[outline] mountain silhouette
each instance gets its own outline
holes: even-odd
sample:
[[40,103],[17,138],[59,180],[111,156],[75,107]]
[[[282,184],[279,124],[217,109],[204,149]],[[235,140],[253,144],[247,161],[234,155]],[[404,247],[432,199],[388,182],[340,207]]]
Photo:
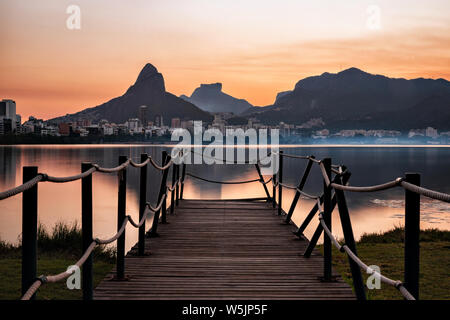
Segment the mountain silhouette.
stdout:
[[177,118],[195,120],[202,120],[208,122],[212,121],[212,116],[194,105],[166,91],[163,75],[151,64],[147,63],[139,74],[135,83],[129,87],[125,94],[93,108],[89,108],[79,112],[50,120],[57,122],[73,121],[79,119],[89,119],[92,121],[97,121],[104,119],[116,123],[123,123],[129,119],[138,117],[138,110],[140,106],[144,105],[148,107],[147,116],[148,120],[153,120],[156,115],[162,115],[166,124],[169,123],[171,118]]
[[244,99],[238,99],[231,96],[223,92],[222,91],[222,83],[214,83],[212,84],[201,84],[200,87],[196,88],[190,97],[183,95],[179,97],[194,104],[204,111],[213,112],[231,112],[235,114],[239,114],[248,109],[254,107]]
[[308,77],[297,82],[293,90],[278,94],[275,104],[264,107],[254,107],[244,112],[246,116],[259,118],[263,123],[276,124],[281,121],[291,124],[300,124],[315,118],[322,118],[325,123],[325,127],[334,128],[357,128],[402,129],[432,126],[442,130],[450,130],[450,83],[444,79],[425,79],[421,78],[409,80],[394,78],[371,74],[356,68],[351,68],[338,73],[324,73],[318,76]]

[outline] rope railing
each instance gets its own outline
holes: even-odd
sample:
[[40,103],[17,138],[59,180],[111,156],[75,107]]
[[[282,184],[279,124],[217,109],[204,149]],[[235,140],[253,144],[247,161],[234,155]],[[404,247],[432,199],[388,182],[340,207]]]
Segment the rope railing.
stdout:
[[[260,178],[241,181],[220,181],[207,179],[185,171],[186,163],[183,163],[183,171],[180,177],[180,165],[173,161],[183,153],[179,152],[173,159],[163,150],[163,160],[160,166],[152,157],[145,154],[141,154],[141,162],[135,162],[131,158],[121,157],[117,167],[105,168],[95,164],[83,164],[81,174],[64,177],[57,177],[35,171],[32,176],[27,175],[29,180],[21,185],[0,193],[0,201],[23,192],[28,197],[39,182],[65,183],[82,179],[82,190],[85,182],[91,185],[87,189],[92,193],[92,183],[91,176],[94,172],[109,173],[119,173],[119,221],[123,221],[115,235],[107,239],[93,238],[91,234],[86,240],[83,232],[83,243],[84,253],[74,266],[81,267],[87,260],[92,265],[91,255],[96,245],[105,245],[117,241],[118,248],[120,242],[121,254],[118,249],[117,272],[118,278],[123,277],[125,232],[128,222],[134,227],[139,229],[139,254],[143,254],[145,222],[149,215],[154,212],[153,223],[149,235],[156,235],[159,218],[165,223],[166,203],[169,191],[171,195],[171,214],[175,205],[178,206],[178,200],[182,198],[185,176],[211,183],[233,185],[260,182],[264,188],[267,198],[261,198],[272,202],[276,207],[275,192],[278,187],[278,214],[281,215],[282,188],[295,190],[295,195],[286,219],[288,223],[299,198],[303,197],[317,202],[299,229],[304,230],[314,215],[318,212],[319,224],[309,244],[304,256],[308,257],[310,252],[315,246],[322,231],[327,235],[328,243],[331,243],[342,252],[346,252],[351,262],[353,280],[358,298],[365,298],[360,291],[361,284],[355,284],[355,273],[352,263],[359,266],[358,270],[362,269],[379,277],[381,281],[397,288],[406,299],[411,300],[417,297],[418,291],[412,291],[400,281],[390,279],[371,269],[358,258],[346,202],[343,192],[372,192],[386,190],[400,186],[408,192],[447,202],[450,202],[450,195],[421,187],[412,178],[400,178],[377,185],[369,186],[349,186],[348,181],[350,174],[345,166],[332,164],[330,159],[317,160],[314,156],[306,156],[286,154],[282,152],[272,152],[272,158],[278,155],[280,163],[280,170],[266,181],[262,175],[258,163],[245,162],[245,164],[254,164]],[[141,169],[141,197],[145,202],[140,201],[139,221],[135,222],[130,215],[125,215],[126,181],[126,169],[129,166]],[[298,186],[292,186],[282,182],[282,157],[307,160],[308,164]],[[155,207],[145,200],[146,188],[142,188],[146,183],[147,164],[163,172],[157,204]],[[324,193],[320,195],[313,195],[303,191],[303,187],[309,174],[309,170],[313,164],[318,164],[324,183]],[[70,276],[74,271],[69,270],[55,275],[41,276],[33,281],[21,298],[25,300],[32,298],[42,284],[60,281]],[[331,218],[325,219],[325,213],[329,218],[336,204],[339,208],[346,244],[341,245],[331,232]],[[324,278],[331,277],[331,252],[324,254],[324,270],[329,267],[328,272],[324,271]],[[413,204],[409,204],[410,211],[420,207],[420,199],[417,195]],[[172,183],[167,186],[167,175],[170,168],[173,168]],[[266,185],[272,182],[273,192],[271,197]],[[36,202],[35,214],[37,215],[37,199],[29,198]],[[405,252],[410,245],[405,242]],[[82,194],[82,199],[89,195]],[[297,236],[303,231],[298,231]]]
[[[84,230],[84,221],[82,232],[84,252],[81,257],[75,264],[79,269],[86,261],[90,261],[90,268],[92,268],[91,254],[97,245],[106,245],[118,240],[118,252],[117,269],[119,269],[119,257],[123,265],[123,254],[124,238],[121,243],[122,254],[119,254],[119,240],[124,237],[125,230],[128,222],[134,227],[140,229],[139,246],[139,254],[143,253],[143,238],[141,238],[141,229],[145,227],[145,222],[150,213],[158,213],[158,219],[161,211],[165,220],[167,193],[172,192],[171,212],[173,212],[173,205],[178,205],[179,195],[179,185],[183,189],[185,174],[183,164],[183,175],[179,176],[178,165],[173,161],[182,155],[181,151],[176,154],[174,158],[170,157],[163,150],[163,161],[160,166],[152,157],[145,154],[141,154],[141,163],[126,157],[119,157],[119,163],[118,167],[108,168],[102,167],[97,164],[83,163],[81,173],[76,175],[61,177],[52,176],[45,173],[37,173],[37,167],[24,167],[24,183],[8,190],[0,192],[0,200],[6,199],[20,193],[24,193],[23,224],[24,228],[34,221],[33,216],[37,216],[37,184],[41,182],[64,183],[73,181],[82,180],[82,202],[92,197],[92,183],[91,176],[94,172],[107,173],[120,173],[119,178],[119,222],[120,220],[120,208],[125,203],[126,195],[126,174],[125,169],[129,166],[141,169],[141,186],[146,184],[147,165],[151,165],[156,169],[163,172],[161,187],[162,192],[159,196],[157,206],[153,206],[148,202],[141,206],[139,222],[135,222],[130,215],[123,215],[123,222],[115,235],[108,239],[92,238],[85,244],[86,236]],[[69,277],[75,271],[71,269],[55,275],[40,276],[33,281],[33,267],[28,268],[26,262],[22,261],[25,267],[22,271],[22,299],[27,300],[33,298],[36,292],[43,284],[57,282]],[[177,175],[170,187],[166,185],[167,172],[172,166]],[[36,241],[32,235],[31,240],[22,242],[22,247],[28,250],[35,251]],[[83,288],[83,296],[92,299],[92,288]],[[92,219],[92,210],[85,211],[84,205],[82,211],[83,219],[87,213],[88,221]],[[146,199],[145,188],[141,189],[141,199]],[[36,261],[30,260],[27,256],[23,256],[25,260],[36,265]],[[152,229],[157,227],[158,221],[154,218]],[[24,280],[30,284],[28,288],[24,287]],[[88,228],[92,231],[92,220]],[[35,252],[31,256],[36,256]],[[31,207],[27,204],[31,203]],[[88,280],[92,283],[92,279]]]
[[374,275],[380,279],[381,281],[398,289],[404,297],[408,300],[416,300],[409,292],[404,286],[402,282],[398,280],[393,280],[370,268],[351,251],[349,247],[345,244],[341,245],[336,238],[331,232],[328,228],[324,220],[323,215],[323,211],[319,213],[319,220],[322,227],[328,237],[337,249],[341,252],[346,252],[349,257],[363,269],[367,274]]
[[[419,245],[420,195],[445,202],[450,202],[450,194],[440,192],[421,187],[419,174],[406,174],[406,178],[400,177],[381,184],[369,186],[350,186],[348,180],[350,174],[345,166],[331,164],[331,159],[318,160],[311,156],[304,156],[288,154],[281,151],[276,153],[279,157],[282,169],[282,158],[288,158],[305,160],[318,164],[324,183],[324,193],[319,196],[309,194],[303,191],[303,184],[293,186],[283,183],[280,176],[280,171],[272,178],[274,209],[276,205],[275,196],[275,189],[279,190],[279,201],[278,206],[280,215],[281,199],[281,188],[295,190],[295,195],[286,219],[288,224],[298,200],[301,196],[318,201],[295,233],[298,237],[304,237],[303,232],[315,214],[319,211],[319,218],[320,222],[304,254],[308,258],[323,230],[330,242],[342,252],[346,252],[350,261],[370,274],[376,274],[381,281],[397,288],[404,298],[408,300],[415,300],[418,295]],[[397,187],[402,187],[405,191],[405,283],[390,279],[374,271],[358,258],[347,206],[343,192],[373,192],[391,189]],[[328,228],[327,223],[331,224],[331,212],[338,203],[344,235],[352,245],[341,245],[331,233],[331,228]],[[351,263],[353,281],[358,299],[365,299],[365,295],[360,271],[356,272]],[[331,251],[327,251],[324,238],[324,279],[331,279]],[[324,218],[322,205],[327,202],[328,223]],[[309,172],[307,168],[301,181],[306,179]],[[331,179],[334,173],[335,178]],[[342,179],[342,183],[338,183]],[[351,248],[355,248],[354,252]]]
[[156,169],[162,171],[170,168],[173,163],[173,159],[168,163],[164,166],[158,165],[153,158],[149,156],[145,161],[141,163],[137,163],[130,159],[129,159],[124,163],[116,167],[110,168],[101,167],[97,164],[92,164],[92,168],[82,173],[75,175],[71,176],[59,177],[52,176],[45,173],[39,173],[36,177],[31,180],[13,188],[0,192],[0,200],[3,200],[21,193],[31,188],[40,182],[64,183],[69,182],[80,180],[90,175],[95,172],[106,173],[113,173],[121,171],[127,167],[128,165],[132,165],[134,167],[139,168],[143,167],[149,163]]
[[[132,226],[136,228],[140,228],[144,223],[148,217],[149,213],[155,213],[159,211],[164,203],[168,193],[168,187],[165,194],[162,197],[159,203],[156,207],[151,206],[149,202],[146,203],[146,210],[138,223],[134,222],[134,221],[130,215],[126,216],[120,228],[116,234],[111,237],[106,239],[94,238],[91,244],[78,261],[74,265],[81,268],[86,260],[90,256],[97,245],[106,245],[111,243],[117,240],[124,232],[129,221]],[[39,276],[22,297],[21,300],[29,300],[43,284],[49,283],[53,283],[61,281],[72,275],[75,271],[71,269],[68,270],[55,275],[43,275]]]
[[226,157],[222,158],[219,158],[203,154],[204,153],[199,153],[193,150],[191,150],[192,155],[193,154],[196,154],[209,159],[220,163],[233,164],[239,164],[243,165],[248,164],[256,164],[271,158],[272,154],[276,154],[274,153],[269,152],[267,156],[263,158],[254,160],[255,161],[229,161]]
[[[240,181],[231,182],[225,181],[220,181],[212,180],[204,178],[201,177],[188,172],[187,171],[186,176],[189,176],[193,178],[207,182],[219,184],[243,184],[257,182],[261,182],[261,179],[255,179]],[[265,182],[268,183],[269,181]],[[262,183],[264,183],[263,181]]]
[[[282,153],[277,153],[283,157],[301,159],[310,160],[319,164],[320,169],[325,182],[328,186],[345,191],[354,192],[371,192],[387,190],[396,187],[400,186],[407,190],[433,199],[442,201],[446,202],[450,202],[450,194],[448,194],[432,190],[417,186],[407,182],[401,177],[399,177],[394,180],[383,183],[378,185],[368,186],[353,186],[336,184],[331,182],[327,174],[326,174],[324,165],[322,161],[318,160],[311,156],[300,156]],[[343,166],[336,165],[332,165],[331,171],[336,174],[343,174],[339,169]],[[284,187],[293,189],[293,187],[282,185]]]

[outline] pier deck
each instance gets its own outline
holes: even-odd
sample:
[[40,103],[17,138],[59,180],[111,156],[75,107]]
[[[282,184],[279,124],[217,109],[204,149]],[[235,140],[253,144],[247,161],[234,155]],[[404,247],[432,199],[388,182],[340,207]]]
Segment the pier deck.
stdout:
[[351,288],[338,275],[335,282],[323,282],[319,279],[323,274],[323,257],[315,250],[309,258],[302,257],[309,241],[299,239],[291,233],[293,226],[284,224],[271,203],[264,202],[199,200],[181,200],[173,215],[167,214],[168,224],[160,224],[158,229],[159,237],[146,239],[146,256],[136,256],[137,245],[125,257],[125,268],[129,281],[119,281],[111,280],[115,269],[94,289],[94,299],[356,299]]

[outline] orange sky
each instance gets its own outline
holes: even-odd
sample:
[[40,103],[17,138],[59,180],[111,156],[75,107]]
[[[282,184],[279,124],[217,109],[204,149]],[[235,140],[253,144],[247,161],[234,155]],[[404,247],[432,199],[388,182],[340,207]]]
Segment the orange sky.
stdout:
[[[30,114],[46,119],[94,106],[124,93],[135,80],[141,68],[148,62],[153,63],[164,76],[167,90],[177,95],[190,94],[201,83],[222,82],[225,92],[256,105],[272,104],[278,91],[291,90],[297,81],[307,76],[339,71],[352,66],[374,73],[406,78],[425,77],[450,79],[450,2],[443,0],[415,1],[380,1],[348,0],[344,1],[322,0],[315,1],[285,0],[281,1],[255,0],[174,0],[158,1],[136,0],[132,1],[44,0],[30,2],[26,0],[2,0],[0,4],[0,38],[2,42],[0,53],[0,98],[14,99],[17,103],[17,111],[25,120]],[[69,30],[66,26],[68,4],[78,4],[81,10],[81,30]],[[380,10],[380,28],[372,31],[366,26],[371,14],[367,11],[370,4],[376,4]]]

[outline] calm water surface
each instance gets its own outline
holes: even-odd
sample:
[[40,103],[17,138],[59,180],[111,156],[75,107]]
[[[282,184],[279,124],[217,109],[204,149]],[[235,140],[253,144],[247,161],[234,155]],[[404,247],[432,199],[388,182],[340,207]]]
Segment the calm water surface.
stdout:
[[[280,148],[287,153],[302,155],[315,155],[317,159],[331,157],[334,163],[344,164],[352,171],[351,184],[356,186],[382,183],[400,176],[409,171],[421,173],[422,185],[429,188],[450,193],[450,147],[391,147],[319,146],[315,147],[284,146]],[[72,145],[68,146],[0,146],[0,191],[22,184],[22,167],[32,165],[39,167],[39,172],[44,172],[54,176],[66,176],[80,173],[81,162],[88,161],[107,167],[113,167],[117,165],[119,155],[127,155],[138,161],[144,151],[160,161],[162,150],[170,150],[168,146],[124,145]],[[368,194],[347,194],[355,235],[358,239],[364,232],[379,232],[403,224],[403,203],[404,191],[400,188]],[[58,222],[81,222],[81,182],[77,181],[63,184],[43,183],[39,184],[39,221],[49,229]],[[95,173],[93,180],[94,222],[94,233],[96,237],[108,237],[116,232],[117,192],[117,176],[113,174],[105,174]],[[185,184],[184,198],[189,199],[223,199],[266,196],[260,183],[238,185],[218,185],[187,178]],[[256,178],[257,174],[253,165],[188,165],[187,171],[213,180],[236,181]],[[0,239],[17,243],[21,232],[21,195],[0,201]],[[421,218],[421,228],[429,228],[450,229],[450,205],[422,197]],[[139,184],[139,170],[134,168],[128,168],[127,213],[137,220],[138,214]],[[297,185],[305,166],[305,161],[286,158],[284,162],[284,182],[290,185]],[[306,193],[319,193],[323,185],[318,167],[314,166],[305,188]],[[147,196],[151,202],[156,203],[157,190],[161,174],[150,166],[149,171],[149,179],[152,183]],[[297,225],[301,222],[314,204],[311,200],[301,199],[294,214],[293,220]],[[129,226],[127,230],[127,250],[137,241],[137,230]],[[287,212],[295,191],[284,189],[283,208]],[[337,211],[333,216],[333,234],[342,237]],[[316,218],[305,233],[309,238],[312,234],[317,224]]]

